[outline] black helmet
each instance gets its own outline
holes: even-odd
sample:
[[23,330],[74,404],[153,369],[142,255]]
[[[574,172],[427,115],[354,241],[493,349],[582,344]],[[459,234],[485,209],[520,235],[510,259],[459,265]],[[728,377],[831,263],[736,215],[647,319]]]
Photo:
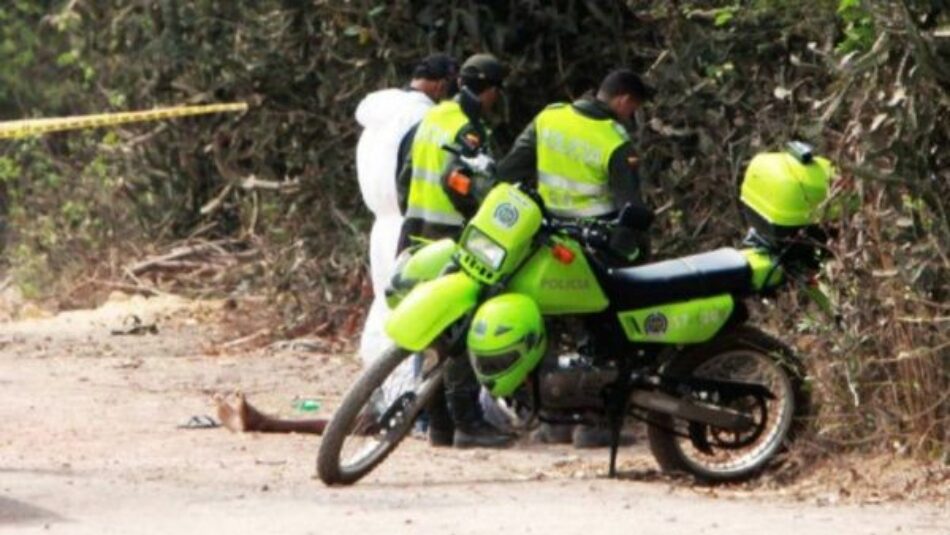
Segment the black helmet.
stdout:
[[486,87],[495,86],[501,86],[507,74],[507,67],[493,55],[484,53],[480,53],[470,57],[463,63],[459,73],[464,85],[469,86],[473,85]]
[[639,76],[629,69],[621,68],[610,72],[603,80],[599,87],[598,92],[607,97],[612,97],[622,95],[631,95],[642,101],[648,101],[652,100],[656,93],[655,89],[643,81]]
[[450,78],[455,78],[458,73],[458,64],[456,60],[447,54],[441,53],[436,53],[426,57],[416,64],[413,70],[413,78],[422,78],[430,80],[440,80]]

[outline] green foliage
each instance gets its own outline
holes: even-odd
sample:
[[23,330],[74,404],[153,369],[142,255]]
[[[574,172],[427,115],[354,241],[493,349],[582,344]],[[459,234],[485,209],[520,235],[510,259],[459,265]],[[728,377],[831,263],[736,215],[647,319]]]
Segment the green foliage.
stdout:
[[[0,118],[31,116],[37,113],[60,114],[75,111],[71,104],[83,99],[73,91],[76,87],[67,82],[69,78],[82,73],[87,66],[81,62],[76,49],[65,31],[69,29],[68,25],[60,27],[54,23],[58,18],[47,16],[54,13],[61,2],[54,0],[15,0],[4,3],[0,10],[0,66]],[[49,79],[55,71],[55,83],[35,83]],[[58,67],[51,71],[50,66]]]
[[873,18],[862,0],[840,0],[837,11],[838,14],[845,24],[843,37],[836,46],[836,50],[840,53],[859,52],[869,50],[876,36]]
[[16,161],[9,157],[0,157],[0,182],[12,182],[18,179],[22,174],[22,170]]
[[45,297],[48,289],[53,283],[55,277],[50,275],[46,255],[38,252],[26,244],[22,243],[15,247],[12,251],[8,251],[11,263],[14,267],[12,271],[12,278],[26,299],[37,299]]
[[736,5],[717,9],[714,14],[714,25],[718,27],[728,25],[733,19],[736,13],[740,8]]

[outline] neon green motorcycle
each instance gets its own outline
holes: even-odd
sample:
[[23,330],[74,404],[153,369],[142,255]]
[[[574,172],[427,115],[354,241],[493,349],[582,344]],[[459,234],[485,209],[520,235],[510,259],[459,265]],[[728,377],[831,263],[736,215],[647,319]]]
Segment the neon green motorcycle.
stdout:
[[[818,213],[828,194],[832,165],[801,143],[791,143],[788,152],[760,153],[749,163],[740,196],[752,228],[741,249],[728,248],[635,267],[618,267],[610,256],[612,229],[642,225],[645,217],[628,206],[616,221],[560,220],[547,215],[537,194],[503,182],[491,189],[458,240],[433,241],[401,256],[388,295],[394,308],[385,330],[396,344],[362,373],[346,394],[324,434],[317,459],[318,476],[328,485],[353,484],[377,467],[413,429],[415,421],[440,387],[445,359],[468,357],[481,384],[508,407],[517,425],[526,430],[540,422],[606,424],[612,432],[609,473],[614,476],[621,429],[628,416],[647,422],[649,447],[663,470],[685,472],[713,482],[742,480],[759,474],[786,448],[808,411],[805,367],[784,343],[749,325],[745,299],[772,295],[792,282],[809,280],[820,268],[823,248]],[[463,182],[471,168],[448,181]]]

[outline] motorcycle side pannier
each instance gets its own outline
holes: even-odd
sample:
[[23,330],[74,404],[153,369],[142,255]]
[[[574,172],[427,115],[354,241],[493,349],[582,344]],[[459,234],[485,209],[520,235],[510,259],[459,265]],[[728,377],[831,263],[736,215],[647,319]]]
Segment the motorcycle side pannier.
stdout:
[[826,159],[812,155],[808,146],[798,144],[804,150],[796,151],[758,154],[751,161],[746,171],[741,189],[741,199],[744,212],[748,221],[759,235],[772,242],[779,242],[796,234],[803,228],[807,230],[819,224],[824,203],[828,196],[829,184],[833,171],[831,163]]

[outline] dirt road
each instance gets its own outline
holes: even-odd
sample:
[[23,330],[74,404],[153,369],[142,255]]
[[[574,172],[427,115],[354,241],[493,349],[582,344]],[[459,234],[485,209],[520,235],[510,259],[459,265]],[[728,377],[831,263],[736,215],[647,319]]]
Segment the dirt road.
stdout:
[[[209,356],[212,341],[224,338],[212,307],[171,300],[132,300],[110,303],[99,310],[63,314],[53,318],[2,324],[0,335],[0,533],[303,533],[326,534],[359,533],[483,533],[505,529],[513,533],[752,533],[950,534],[950,508],[939,500],[869,504],[824,490],[766,489],[704,489],[660,476],[642,445],[622,451],[624,478],[605,480],[606,454],[600,451],[582,453],[566,447],[524,446],[505,452],[434,450],[413,438],[371,477],[352,488],[330,490],[313,478],[317,437],[233,434],[221,429],[185,430],[175,427],[193,415],[210,414],[209,395],[239,387],[261,408],[291,414],[294,395],[320,398],[328,413],[358,368],[351,358],[288,350]],[[114,336],[108,332],[132,312],[159,325],[158,335]]]

